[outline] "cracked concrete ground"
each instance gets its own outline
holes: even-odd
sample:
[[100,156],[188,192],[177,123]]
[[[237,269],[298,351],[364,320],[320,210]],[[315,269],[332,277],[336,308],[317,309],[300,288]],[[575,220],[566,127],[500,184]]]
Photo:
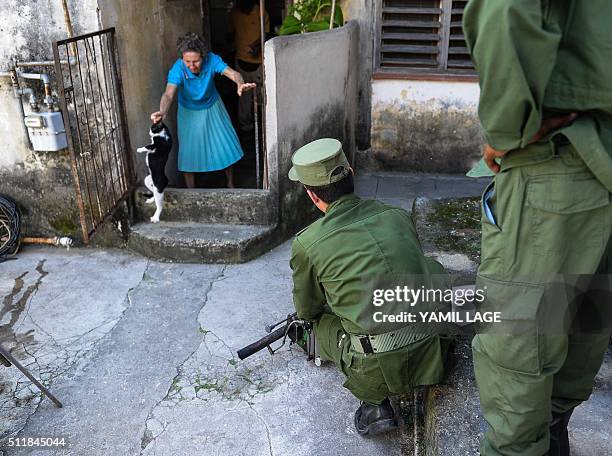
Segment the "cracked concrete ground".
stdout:
[[[262,257],[244,265],[184,265],[155,263],[120,251],[79,249],[65,250],[30,248],[0,266],[0,294],[5,295],[0,322],[5,345],[64,403],[64,409],[57,409],[33,387],[17,369],[1,367],[0,413],[1,437],[64,437],[69,446],[60,450],[30,450],[27,454],[106,455],[242,455],[329,454],[330,448],[340,448],[340,453],[393,455],[401,452],[396,434],[365,440],[356,435],[351,418],[358,403],[342,386],[342,375],[331,366],[318,367],[307,361],[298,348],[284,348],[272,358],[266,351],[240,362],[235,351],[264,335],[264,326],[285,316],[292,309],[288,243]],[[20,450],[8,447],[0,445],[6,455],[21,454]],[[17,315],[14,310],[21,299],[24,305]]]
[[[240,362],[235,351],[263,336],[265,325],[280,319],[292,310],[288,242],[262,257],[243,265],[193,265],[156,263],[118,250],[28,248],[11,261],[0,264],[0,339],[65,405],[59,410],[38,392],[17,369],[0,367],[0,454],[115,456],[246,455],[387,455],[414,454],[400,444],[410,429],[366,440],[355,434],[352,418],[358,403],[341,385],[344,377],[331,366],[315,367],[297,348],[284,348],[272,357],[264,351]],[[483,182],[459,185],[456,177],[433,179],[425,175],[403,176],[364,175],[357,180],[358,193],[409,207],[424,185],[432,198],[478,194]],[[610,393],[610,368],[602,370],[597,396],[579,410],[572,441],[609,442],[609,406],[603,395]],[[65,437],[67,448],[23,450],[5,447],[7,437]],[[395,193],[387,187],[390,179],[398,181]]]
[[[46,384],[54,385],[69,377],[92,356],[92,352],[122,318],[128,304],[126,296],[141,280],[148,260],[127,255],[101,251],[66,251],[34,249],[16,260],[4,262],[0,267],[0,295],[4,296],[0,313],[0,339],[32,373]],[[0,415],[2,419],[2,436],[14,434],[28,425],[28,420],[52,404],[46,400],[41,402],[38,390],[15,368],[1,368]]]

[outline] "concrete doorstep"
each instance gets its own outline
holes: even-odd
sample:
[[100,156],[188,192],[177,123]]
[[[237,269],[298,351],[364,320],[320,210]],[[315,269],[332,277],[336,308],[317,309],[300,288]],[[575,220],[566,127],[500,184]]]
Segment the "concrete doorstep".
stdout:
[[276,229],[277,225],[275,205],[271,203],[270,192],[262,190],[239,189],[167,189],[164,193],[164,209],[159,223],[150,223],[149,218],[155,210],[155,204],[146,204],[146,191],[142,189],[136,193],[136,214],[140,222],[131,227],[128,236],[127,246],[130,250],[160,261],[191,263],[241,263],[254,258],[278,244],[279,233]]

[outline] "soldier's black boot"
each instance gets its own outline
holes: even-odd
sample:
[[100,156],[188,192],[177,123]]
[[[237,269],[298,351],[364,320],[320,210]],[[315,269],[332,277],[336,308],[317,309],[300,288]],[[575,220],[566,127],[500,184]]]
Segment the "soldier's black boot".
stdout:
[[552,421],[550,427],[550,437],[549,456],[570,456],[570,449],[568,431],[568,424],[574,409],[573,409],[561,414],[552,412]]
[[398,428],[397,420],[393,409],[387,397],[380,405],[371,405],[363,402],[355,413],[355,425],[359,434],[364,435],[369,435],[387,432]]

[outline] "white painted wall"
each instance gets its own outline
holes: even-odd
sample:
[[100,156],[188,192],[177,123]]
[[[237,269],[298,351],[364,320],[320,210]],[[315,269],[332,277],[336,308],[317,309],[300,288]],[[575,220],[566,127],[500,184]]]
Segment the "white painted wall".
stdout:
[[374,80],[372,83],[372,102],[374,106],[375,104],[414,103],[412,102],[427,104],[433,108],[437,105],[448,105],[463,106],[467,109],[472,109],[476,107],[478,103],[479,93],[478,83],[472,82],[424,81],[412,80]]
[[[74,186],[67,149],[55,152],[35,152],[28,148],[19,107],[20,100],[14,96],[10,78],[1,77],[0,82],[0,136],[3,145],[0,151],[0,193],[14,199],[20,208],[25,222],[22,226],[24,235],[62,235],[78,236],[78,217]],[[0,72],[7,72],[14,66],[13,61],[53,60],[52,43],[68,37],[61,0],[0,0]],[[98,30],[97,0],[68,0],[74,34],[81,34]],[[51,77],[51,90],[57,92],[53,67],[27,68],[27,72],[47,72]],[[20,80],[21,87],[32,87],[40,98],[44,90],[40,81]],[[26,115],[29,108],[24,98]]]

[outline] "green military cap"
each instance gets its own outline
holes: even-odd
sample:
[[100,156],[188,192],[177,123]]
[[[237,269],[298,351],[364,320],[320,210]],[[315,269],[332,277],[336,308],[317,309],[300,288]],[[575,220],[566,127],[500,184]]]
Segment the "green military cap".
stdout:
[[[292,167],[289,172],[288,177],[293,181],[297,181],[310,186],[324,186],[339,181],[350,173],[348,161],[342,149],[342,144],[338,140],[330,138],[323,138],[309,143],[298,149],[292,156]],[[338,167],[342,168],[341,172],[334,173]]]

